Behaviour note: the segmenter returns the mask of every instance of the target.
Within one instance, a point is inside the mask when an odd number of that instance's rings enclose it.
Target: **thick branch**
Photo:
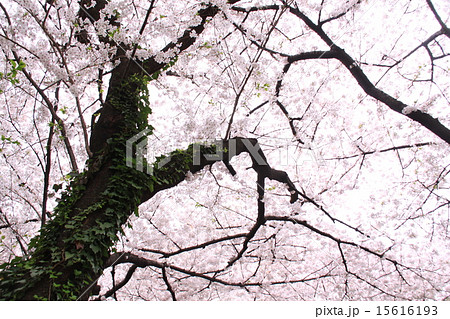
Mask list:
[[[362,70],[352,58],[342,49],[336,46],[333,46],[331,51],[336,53],[336,57],[350,72],[357,81],[360,86],[368,95],[385,104],[393,110],[401,114],[405,115],[409,118],[419,123],[441,138],[443,140],[450,144],[450,130],[437,119],[428,114],[418,110],[410,112],[406,112],[408,106],[402,102],[398,100],[376,87],[368,78]]]
[[[299,18],[325,42],[331,49],[330,51],[321,53],[317,58],[336,58],[346,67],[357,81],[361,88],[369,95],[381,102],[385,104],[393,110],[408,117],[424,126],[449,144],[450,142],[450,130],[437,119],[428,114],[418,110],[408,113],[403,111],[409,106],[394,98],[376,87],[368,78],[352,57],[346,53],[343,49],[336,45],[320,26],[314,23],[303,13],[297,8],[290,7],[290,12]],[[298,60],[303,59],[308,59],[315,58],[303,53],[303,58],[298,55]],[[428,0],[430,7],[432,8],[431,2]]]
[[[450,30],[440,16],[434,6],[431,0],[426,0],[427,3],[434,15],[437,21],[438,21],[442,28],[443,33],[448,37],[450,38]]]
[[[258,175],[286,184],[291,196],[291,203],[295,202],[298,198],[298,194],[293,183],[289,178],[286,172],[277,170],[271,168],[257,140],[253,138],[236,137],[228,140],[218,141],[216,149],[216,153],[201,153],[200,145],[191,145],[189,152],[193,152],[186,155],[175,152],[170,154],[170,161],[164,165],[164,171],[170,172],[171,179],[171,183],[156,185],[152,191],[149,190],[143,193],[141,200],[144,202],[151,198],[157,193],[162,190],[170,188],[175,186],[184,180],[186,172],[196,173],[208,165],[213,164],[218,161],[223,161],[228,164],[232,157],[245,153],[249,154],[253,163],[252,167]],[[179,164],[180,156],[193,156],[193,162],[189,164],[185,171],[179,173],[174,175],[173,172],[180,169]],[[159,162],[154,164],[154,173],[157,179],[159,175],[165,173],[158,171]]]
[[[111,296],[120,289],[127,284],[132,277],[135,271],[138,267],[138,266],[133,264],[128,270],[126,275],[124,279],[116,285],[115,285],[102,296],[106,298],[107,298]]]
[[[294,55],[288,57],[288,63],[292,63],[303,60],[314,59],[337,59],[347,68],[363,90],[370,96],[383,103],[393,110],[417,122],[428,129],[442,139],[448,143],[450,143],[450,130],[437,119],[426,113],[419,110],[408,112],[408,105],[407,105],[381,90],[376,87],[370,80],[354,59],[341,48],[336,45],[333,45],[330,51],[320,51],[306,52]]]

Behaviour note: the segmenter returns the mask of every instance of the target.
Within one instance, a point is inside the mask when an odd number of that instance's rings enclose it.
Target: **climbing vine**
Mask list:
[[[126,139],[140,130],[151,127],[147,118],[151,111],[148,101],[147,77],[132,76],[112,93],[111,104],[120,110],[124,118],[123,133],[110,139],[105,149],[87,164],[91,168],[73,179],[61,197],[55,210],[55,218],[41,229],[40,235],[30,241],[30,256],[16,257],[11,263],[0,265],[0,298],[7,300],[21,299],[28,288],[37,284],[44,278],[49,278],[53,284],[48,289],[47,297],[35,296],[35,299],[64,300],[74,300],[94,280],[94,276],[100,273],[105,259],[110,254],[110,248],[117,240],[117,234],[132,212],[137,210],[139,204],[141,191],[147,184],[148,178],[145,174],[126,166],[124,154]],[[107,164],[110,177],[106,188],[95,203],[81,210],[75,207],[86,190],[86,186],[91,176],[104,167]],[[63,268],[72,270],[69,276],[63,274]]]
[[[148,94],[148,82],[158,77],[159,73],[150,76],[132,75],[116,88],[112,88],[110,104],[120,112],[123,118],[123,126],[118,134],[109,139],[105,148],[88,162],[88,170],[73,178],[59,200],[54,213],[54,218],[42,228],[40,234],[31,240],[29,256],[17,257],[8,264],[0,265],[0,300],[19,300],[25,298],[27,290],[49,279],[51,284],[45,293],[32,296],[38,300],[76,300],[100,275],[106,260],[112,251],[112,247],[118,239],[118,235],[132,213],[137,213],[143,192],[155,192],[174,185],[183,180],[187,171],[193,168],[193,149],[208,153],[215,153],[214,146],[189,147],[185,150],[177,150],[169,154],[171,161],[166,165],[158,165],[167,157],[161,155],[153,165],[153,175],[148,175],[126,165],[125,151],[127,139],[144,130],[152,134],[153,128],[148,122],[148,117],[151,113]],[[80,208],[79,201],[85,196],[89,180],[98,172],[106,169],[108,173],[108,183],[97,200],[86,208]],[[173,64],[174,60],[164,69]]]

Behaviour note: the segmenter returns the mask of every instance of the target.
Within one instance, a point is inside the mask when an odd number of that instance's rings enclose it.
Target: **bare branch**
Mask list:
[[[186,252],[198,249],[203,249],[209,246],[226,241],[239,238],[246,237],[247,233],[241,233],[239,234],[231,235],[219,238],[214,239],[197,245],[191,246],[185,248],[181,248],[175,251],[171,252],[166,252],[152,249],[144,248],[139,249],[140,251],[153,253],[160,254],[165,258],[167,258]]]
[[[426,146],[435,145],[435,143],[430,142],[427,142],[423,143],[419,143],[408,145],[406,145],[396,146],[380,150],[368,151],[363,151],[359,154],[352,155],[340,157],[329,158],[323,159],[326,160],[338,160],[349,159],[361,156],[369,155],[378,153],[382,153],[386,152],[395,151],[403,149],[416,148]]]
[[[107,298],[113,295],[120,289],[126,285],[132,277],[134,273],[138,267],[137,265],[132,265],[128,270],[126,275],[123,280],[118,283],[117,285],[112,285],[114,286],[103,295],[104,298]],[[99,301],[102,298],[98,298]]]
[[[167,276],[166,267],[163,267],[162,269],[162,273],[163,279],[167,287],[167,288],[171,295],[173,301],[175,301],[177,300],[176,295],[169,281]]]
[[[319,18],[318,26],[321,27],[325,24],[338,19],[344,16],[353,8],[362,2],[362,0],[359,0],[347,8],[342,12],[326,19],[324,20],[320,20],[320,15]]]
[[[64,123],[61,118],[57,115],[55,110],[53,104],[47,96],[31,76],[25,67],[22,72],[44,101],[52,116],[58,124],[60,128],[61,134],[68,153],[73,172],[79,172],[78,167],[75,155],[74,154],[73,149],[69,140],[67,136],[67,132]],[[15,51],[12,51],[14,56],[17,61],[20,61],[20,58]]]
[[[231,9],[237,12],[247,13],[252,12],[258,11],[275,10],[279,10],[281,6],[277,5],[267,5],[265,6],[261,6],[255,7],[257,6],[247,8],[232,6]]]

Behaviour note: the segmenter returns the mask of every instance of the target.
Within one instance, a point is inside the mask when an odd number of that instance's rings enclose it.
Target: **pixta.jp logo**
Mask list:
[[[145,129],[126,141],[126,165],[139,171],[152,175],[155,168],[159,169],[168,164],[172,159],[170,153],[181,146],[162,142],[152,134],[150,129]],[[200,165],[202,157],[203,158],[211,162],[223,160],[223,144],[222,140],[215,140],[210,143],[205,142],[199,143],[193,143],[192,152],[192,161],[193,165]],[[217,152],[212,154],[202,154],[201,149],[201,145],[212,145],[212,144],[216,145]]]
[[[154,169],[150,162],[151,158],[148,156],[148,152],[149,136],[151,136],[151,130],[146,128],[126,141],[126,165],[139,171],[152,175]],[[162,167],[170,161],[170,157],[168,157],[159,162],[159,167]],[[145,162],[144,159],[148,159]]]
[[[170,154],[173,150],[186,148],[180,145],[163,142],[153,135],[150,129],[145,129],[126,141],[126,165],[139,171],[152,175],[155,169],[161,168],[168,164],[172,159]],[[241,143],[240,147],[244,149],[258,165],[267,165],[268,163],[262,154],[259,143],[254,144],[250,141],[256,139],[236,138],[225,141],[220,139],[205,141],[192,141],[192,161],[193,165],[200,165],[202,158],[211,163],[224,160],[224,155],[226,162],[237,154],[237,143]],[[292,166],[315,162],[318,167],[324,165],[324,160],[321,155],[320,147],[316,149],[308,148],[302,148],[300,152],[298,146],[291,139],[273,138],[265,138],[260,141],[267,147],[272,150],[270,153],[270,164],[276,166]],[[201,145],[208,146],[215,145],[215,153],[209,154],[202,154],[201,149]]]

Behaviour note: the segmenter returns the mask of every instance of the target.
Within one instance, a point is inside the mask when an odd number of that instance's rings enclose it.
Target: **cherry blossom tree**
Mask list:
[[[0,3],[1,194],[0,219],[0,299],[12,300],[270,300],[444,300],[450,297],[449,230],[449,37],[448,21],[450,6],[443,1],[421,0],[380,1],[278,0],[145,1],[97,0],[8,0]]]

